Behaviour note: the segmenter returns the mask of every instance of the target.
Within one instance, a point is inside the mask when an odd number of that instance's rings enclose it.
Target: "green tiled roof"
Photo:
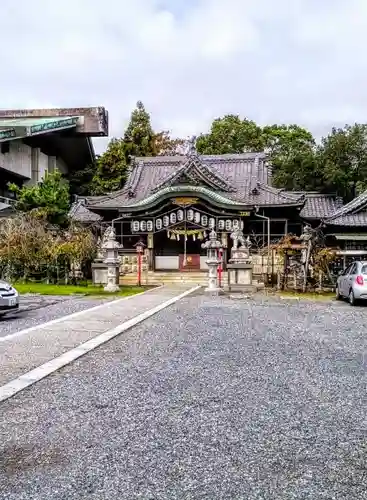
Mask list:
[[[75,116],[65,116],[63,117],[33,118],[0,119],[0,141],[25,137],[53,131],[76,127],[79,117]]]

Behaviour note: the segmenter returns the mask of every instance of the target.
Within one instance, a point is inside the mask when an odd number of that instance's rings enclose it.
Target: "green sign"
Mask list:
[[[15,129],[9,129],[5,130],[0,130],[0,140],[5,139],[10,139],[16,137],[16,133]]]
[[[30,129],[31,134],[52,130],[56,130],[57,129],[75,125],[77,122],[78,118],[66,118],[68,119],[63,119],[45,122],[31,126]]]

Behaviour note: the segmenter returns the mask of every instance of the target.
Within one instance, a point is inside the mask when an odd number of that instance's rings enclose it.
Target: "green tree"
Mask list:
[[[153,138],[153,156],[170,156],[180,154],[180,150],[181,150],[185,142],[184,140],[179,138],[173,139],[170,136],[168,131],[163,131],[156,133],[154,133]]]
[[[128,166],[126,158],[126,143],[121,139],[113,138],[109,143],[105,152],[97,158],[96,165],[96,170],[92,180],[91,193],[94,195],[100,195],[117,190],[123,187],[128,174]]]
[[[141,156],[155,156],[154,145],[154,132],[151,125],[150,114],[146,111],[142,102],[138,101],[135,108],[131,114],[130,121],[124,135],[123,139],[126,146],[125,149],[126,161],[129,161],[130,156],[138,157]]]
[[[319,157],[315,149],[310,148],[297,151],[293,151],[287,156],[274,157],[272,161],[272,182],[275,187],[283,188],[289,190],[304,190],[321,191],[323,188],[323,183],[322,170],[320,164]]]
[[[70,207],[70,199],[69,184],[57,169],[55,172],[46,174],[40,183],[32,186],[24,186],[20,187],[14,184],[9,184],[9,189],[15,193],[17,197],[15,207],[17,211],[24,212],[32,212],[33,214],[45,219],[52,224],[63,226],[68,225],[68,214]]]
[[[197,150],[203,154],[221,154],[266,151],[273,168],[274,180],[275,185],[289,189],[317,189],[320,185],[318,171],[319,167],[314,138],[309,131],[297,125],[273,125],[262,127],[258,126],[255,122],[247,119],[242,119],[237,115],[227,115],[213,121],[210,132],[199,137],[197,143]]]
[[[96,164],[93,172],[93,168],[80,174],[75,173],[73,179],[76,179],[76,184],[80,183],[80,178],[84,176],[84,181],[80,184],[89,192],[86,194],[100,195],[120,189],[123,187],[127,179],[131,157],[147,156],[170,155],[178,154],[180,148],[184,141],[180,139],[171,139],[169,133],[166,131],[155,133],[152,128],[149,114],[145,109],[143,104],[140,100],[136,106],[131,115],[130,121],[122,139],[113,138],[110,142],[105,152],[97,158]],[[93,173],[91,180],[90,179],[91,173]]]
[[[70,171],[67,177],[69,184],[71,194],[75,194],[81,196],[87,196],[92,193],[94,176],[96,175],[96,163],[87,165],[88,166],[80,170]]]
[[[295,124],[289,125],[279,125],[276,124],[263,127],[262,132],[265,149],[269,157],[273,172],[273,184],[278,187],[285,188],[291,190],[317,190],[322,188],[322,178],[320,178],[320,167],[315,140],[309,131]]]
[[[240,153],[252,151],[262,151],[264,147],[264,143],[261,128],[253,121],[246,119],[242,119],[237,115],[227,115],[223,117],[215,119],[208,134],[204,134],[198,137],[196,146],[200,154],[219,154]]]
[[[307,153],[315,147],[315,141],[311,133],[307,130],[295,124],[287,125],[282,124],[282,125],[273,124],[273,125],[262,127],[262,134],[264,146],[271,158],[289,157],[290,156],[298,151],[303,151]]]
[[[351,200],[363,190],[367,188],[367,124],[354,124],[353,126],[347,125],[343,128],[333,128],[331,133],[327,137],[322,139],[321,145],[319,149],[320,159],[322,165],[325,187],[328,192],[334,192],[343,197],[345,201]]]

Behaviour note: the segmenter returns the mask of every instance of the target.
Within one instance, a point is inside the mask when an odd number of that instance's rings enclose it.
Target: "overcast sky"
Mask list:
[[[137,100],[142,100],[150,113],[154,128],[170,130],[174,136],[186,137],[206,130],[213,118],[229,113],[241,114],[262,123],[296,122],[308,127],[318,136],[335,124],[366,122],[367,110],[367,0],[59,0],[1,0],[0,63],[0,107],[66,107],[103,105],[109,110],[111,135],[121,135]]]

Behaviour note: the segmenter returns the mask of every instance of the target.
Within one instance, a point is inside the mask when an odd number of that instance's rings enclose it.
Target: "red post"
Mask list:
[[[141,284],[141,253],[139,250],[138,255],[138,285],[140,288]]]
[[[220,248],[218,251],[219,264],[218,269],[218,284],[219,288],[221,288],[222,278],[222,251]]]
[[[140,240],[135,246],[137,254],[138,254],[137,263],[138,264],[137,269],[138,273],[137,278],[139,288],[141,285],[141,281],[142,261],[142,253],[144,252],[144,248],[146,245]]]

